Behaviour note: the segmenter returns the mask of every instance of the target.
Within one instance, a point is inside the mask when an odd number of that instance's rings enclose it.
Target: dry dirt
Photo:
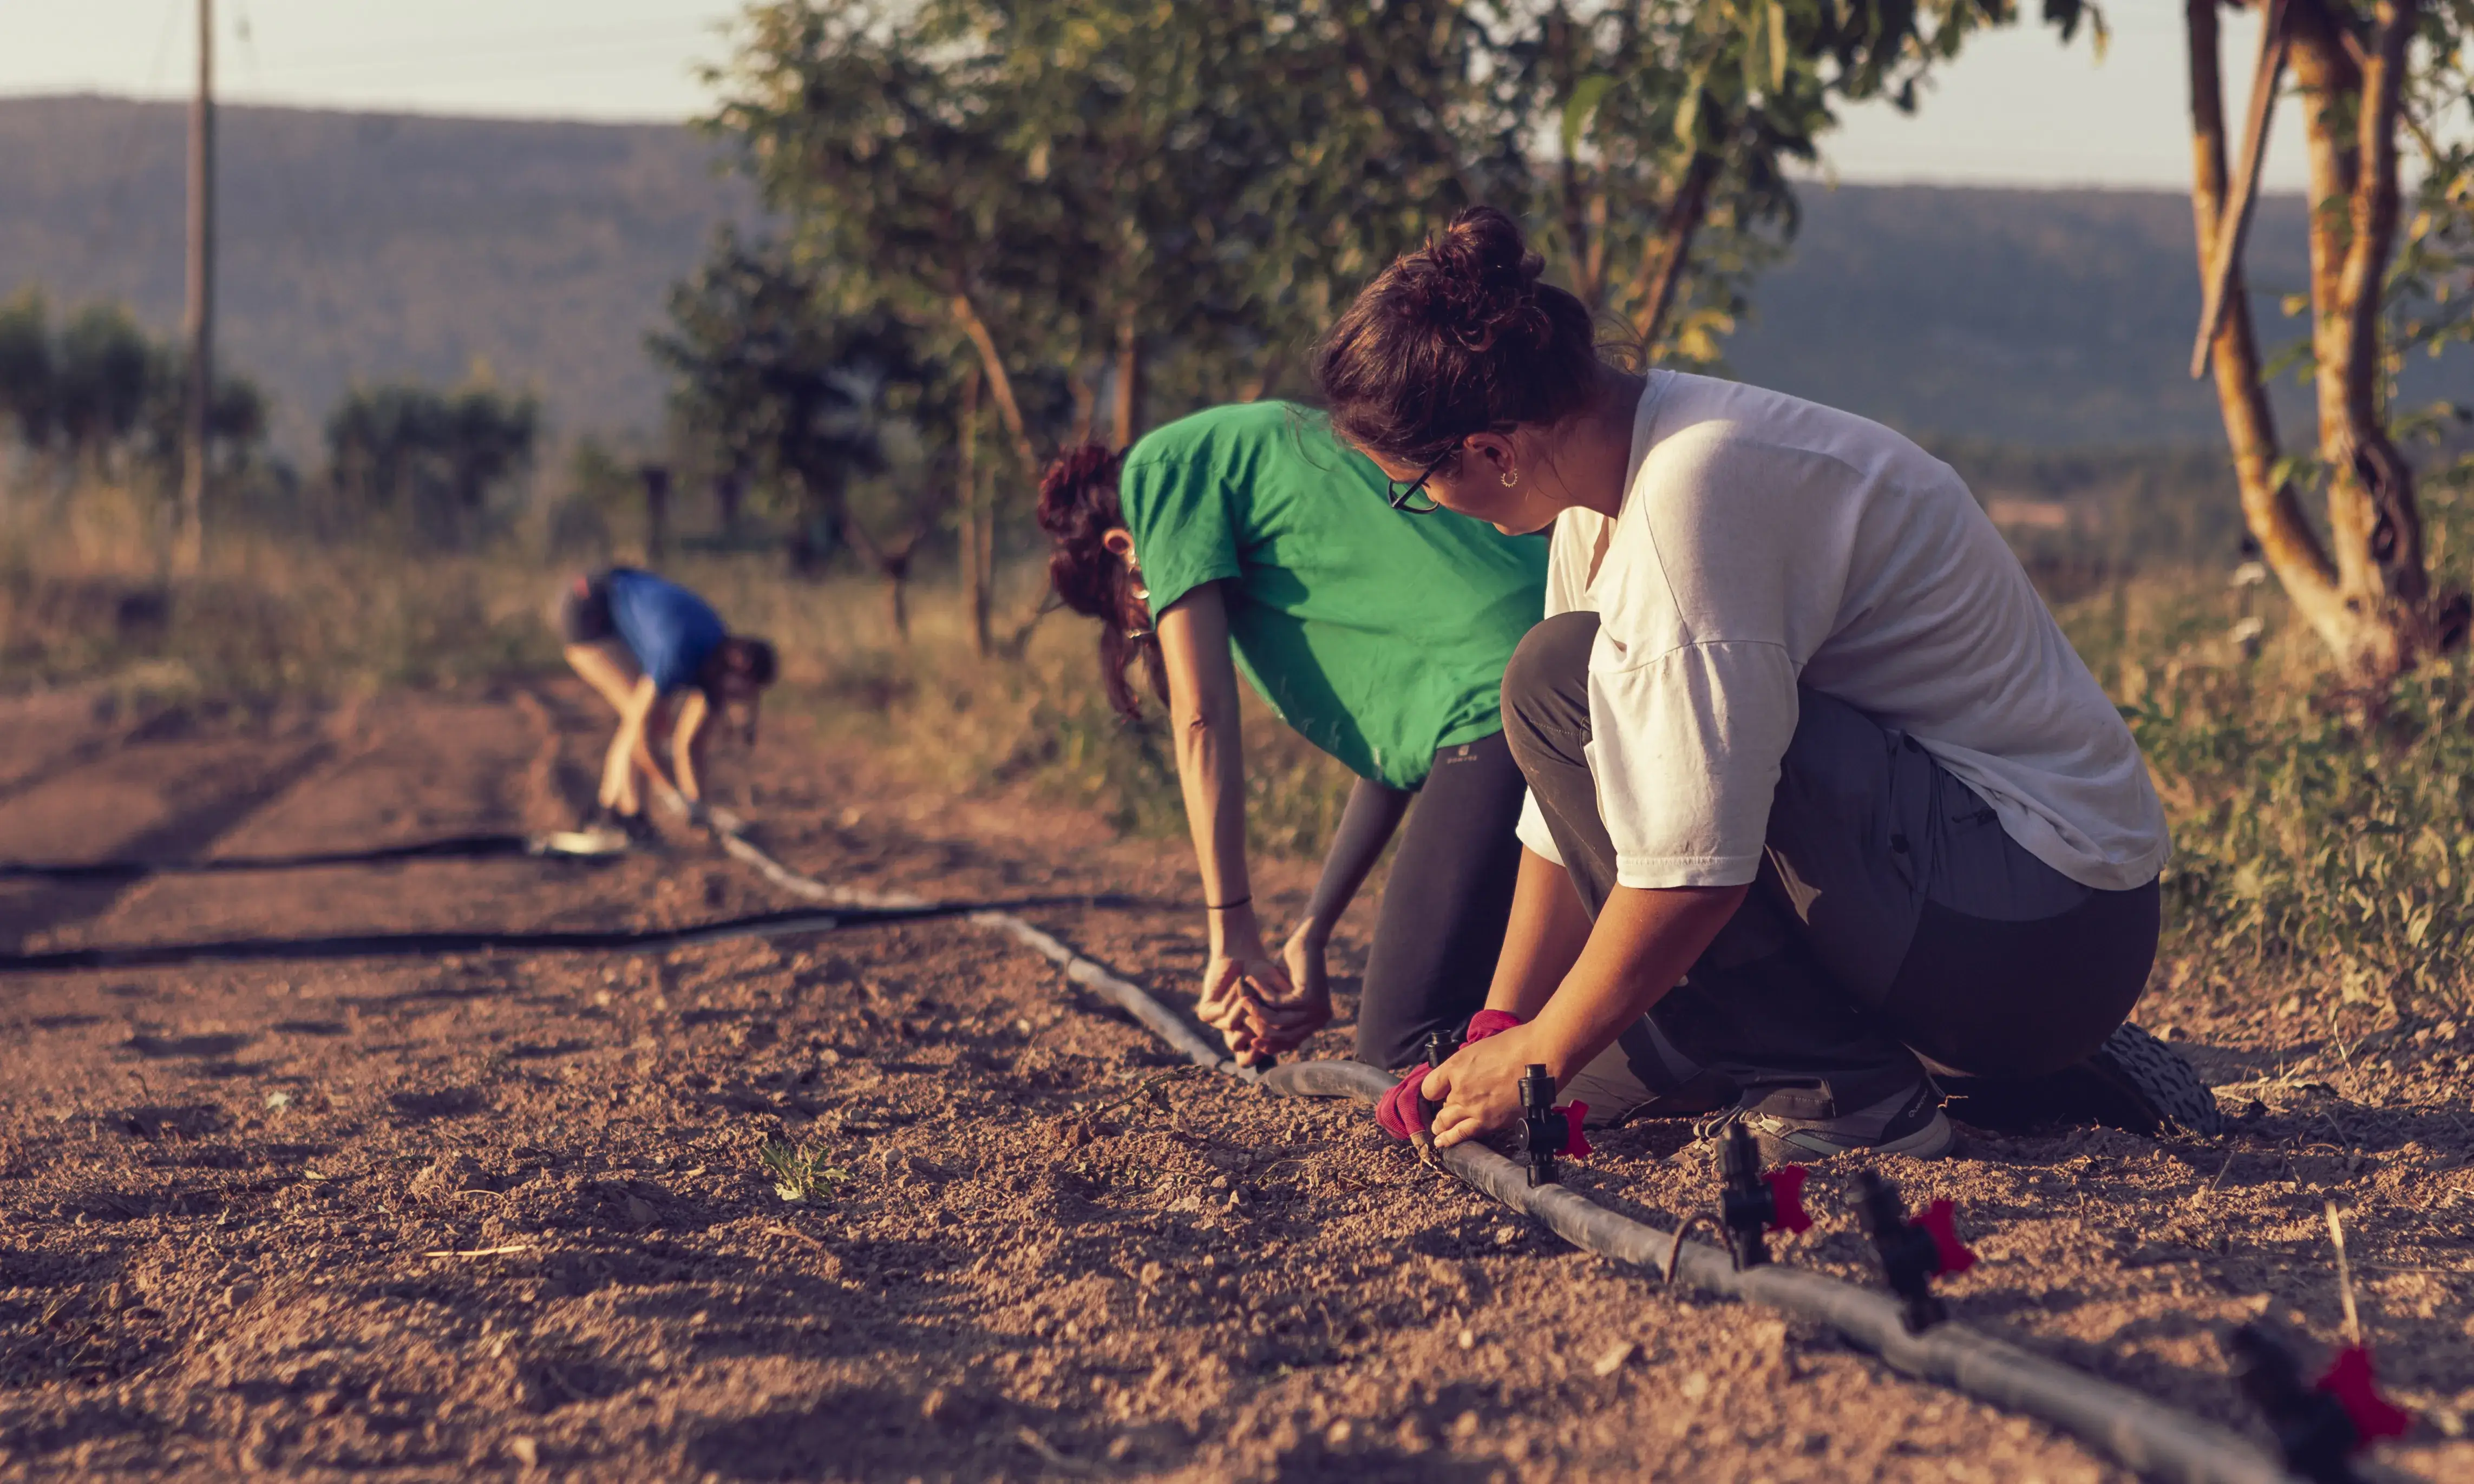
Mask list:
[[[1035,956],[957,922],[647,955],[476,956],[0,977],[0,1475],[959,1479],[1196,1477],[2110,1480],[2122,1476],[2062,1435],[1901,1377],[1809,1328],[1684,1295],[1579,1253],[1409,1159],[1352,1106],[1291,1103],[1186,1066]],[[1949,1195],[1985,1261],[1950,1289],[1969,1321],[2219,1418],[2242,1419],[2208,1326],[2268,1310],[2328,1341],[2340,1324],[2321,1203],[2348,1207],[2368,1328],[2389,1380],[2425,1420],[2387,1459],[2430,1478],[2474,1478],[2474,1405],[2468,1027],[2341,1044],[2296,1013],[2231,1007],[2161,982],[2141,1018],[2177,1038],[2246,1121],[2220,1144],[2083,1129],[1966,1137],[1959,1159],[1890,1165],[1913,1199]],[[68,692],[0,703],[0,858],[277,853],[571,823],[601,734],[579,691],[557,686],[382,696],[348,708],[131,710]],[[776,854],[820,878],[942,897],[1129,891],[1156,904],[1026,914],[1123,972],[1180,992],[1201,963],[1191,869],[1178,842],[1113,840],[1098,819],[1007,796],[935,798],[789,724],[722,773]],[[499,859],[93,886],[0,885],[0,949],[431,927],[608,927],[681,923],[788,905],[704,845],[599,867]],[[1676,1125],[1614,1132],[1575,1185],[1669,1224],[1712,1199]],[[1823,1171],[1811,1195],[1824,1222],[1781,1256],[1861,1276],[1841,1171]],[[769,1137],[816,1155],[831,1192],[786,1203],[759,1156]],[[1257,894],[1294,911],[1309,870],[1272,866]],[[1337,951],[1341,971],[1362,963],[1362,907]]]

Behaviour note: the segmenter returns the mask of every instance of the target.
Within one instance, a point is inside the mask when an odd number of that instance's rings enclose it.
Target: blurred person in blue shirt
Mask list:
[[[621,723],[606,754],[599,793],[599,806],[634,834],[643,830],[639,774],[674,788],[691,806],[701,804],[703,749],[716,715],[737,707],[747,746],[756,741],[761,692],[776,679],[778,658],[766,640],[730,634],[712,606],[694,592],[648,572],[622,566],[574,578],[562,596],[559,623],[569,664],[618,711]],[[668,775],[656,748],[667,752]]]

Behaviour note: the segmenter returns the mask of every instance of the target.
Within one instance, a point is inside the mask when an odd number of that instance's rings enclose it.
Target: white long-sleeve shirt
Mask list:
[[[1582,508],[1564,511],[1553,530],[1545,612],[1596,611],[1601,622],[1589,666],[1591,770],[1623,885],[1645,888],[1741,885],[1756,875],[1782,758],[1797,726],[1799,684],[1838,699],[1917,742],[1988,802],[2010,839],[2063,874],[2094,889],[2129,890],[2157,876],[2171,850],[2163,811],[2132,736],[1956,472],[1892,430],[1855,416],[1749,386],[1671,371],[1653,371],[1637,412],[1625,497],[1613,520]],[[1522,843],[1550,859],[1560,859],[1533,795],[1519,824]]]

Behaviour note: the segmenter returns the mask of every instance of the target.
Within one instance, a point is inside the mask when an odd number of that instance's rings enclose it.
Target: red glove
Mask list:
[[[1418,1134],[1431,1133],[1421,1105],[1420,1087],[1433,1067],[1421,1062],[1378,1102],[1376,1115],[1377,1124],[1395,1138],[1405,1140]],[[1510,1013],[1492,1009],[1479,1011],[1469,1021],[1463,1044],[1471,1043],[1522,1024],[1521,1018]]]

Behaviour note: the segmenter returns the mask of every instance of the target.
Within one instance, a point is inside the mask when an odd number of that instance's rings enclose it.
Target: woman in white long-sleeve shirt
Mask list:
[[[1535,1063],[1603,1099],[1680,1075],[1675,1053],[1734,1080],[1740,1117],[1773,1155],[1807,1159],[1860,1148],[1930,1157],[1952,1142],[1929,1070],[2026,1079],[2055,1072],[2098,1050],[2128,1015],[2153,960],[2168,831],[2135,743],[1958,476],[1905,439],[1863,419],[1750,387],[1664,371],[1634,375],[1599,359],[1584,306],[1547,284],[1510,219],[1480,207],[1372,282],[1328,337],[1317,368],[1336,429],[1399,482],[1417,481],[1433,503],[1514,532],[1553,528],[1546,618],[1519,646],[1504,682],[1506,735],[1530,785],[1513,922],[1488,1003],[1524,1022],[1469,1047],[1423,1081],[1439,1142],[1456,1142],[1516,1119],[1522,1068]],[[1626,1041],[1646,1014],[1668,1044],[1664,1060]]]

